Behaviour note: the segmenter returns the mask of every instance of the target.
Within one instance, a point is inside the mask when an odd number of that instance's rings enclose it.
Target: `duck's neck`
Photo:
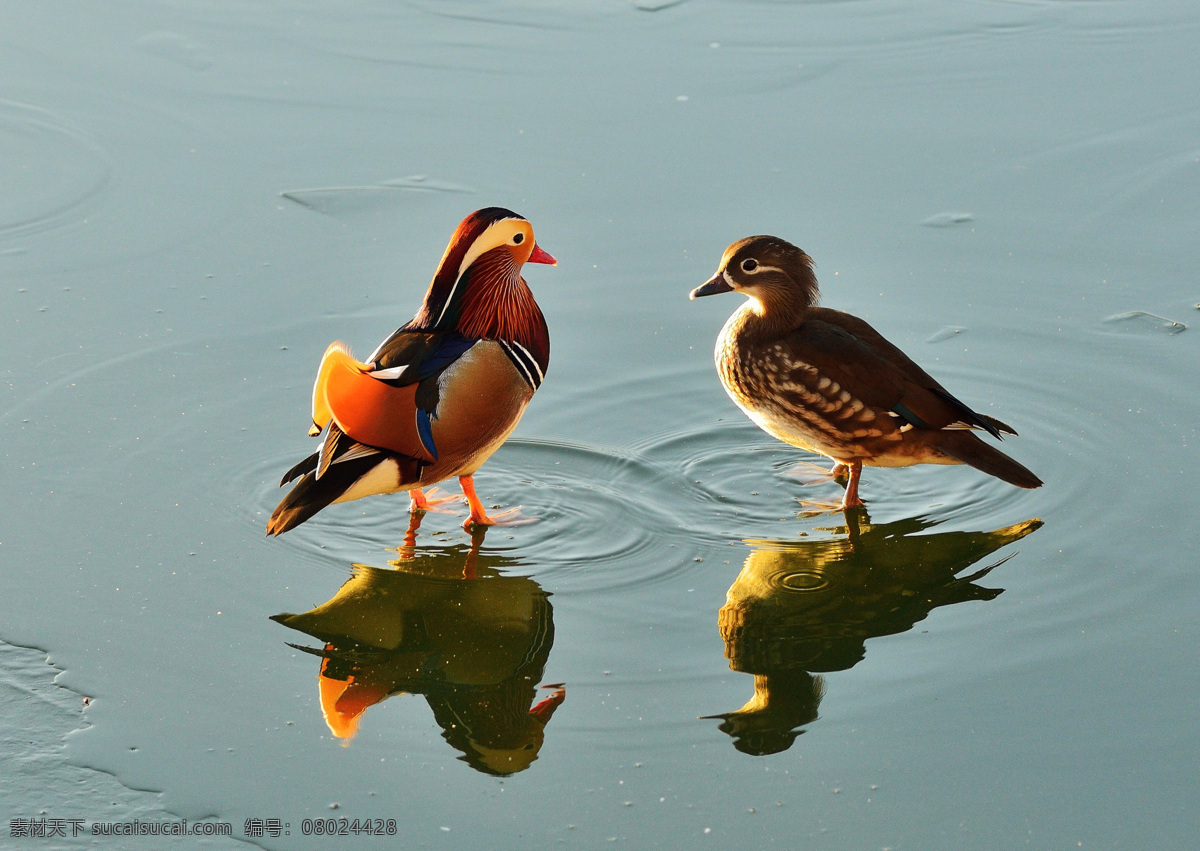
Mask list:
[[[751,297],[728,320],[721,334],[730,344],[735,343],[740,347],[781,337],[795,330],[805,320],[809,305],[781,304],[766,304]]]
[[[549,352],[549,335],[544,317],[529,288],[521,276],[518,268],[504,255],[482,257],[469,270],[470,279],[460,298],[455,330],[467,337],[514,341],[526,348],[538,361],[543,370],[548,366]]]

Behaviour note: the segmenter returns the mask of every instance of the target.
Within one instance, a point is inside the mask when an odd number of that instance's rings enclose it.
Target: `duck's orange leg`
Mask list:
[[[477,525],[468,529],[471,535],[471,545],[463,566],[462,576],[464,580],[473,580],[478,577],[477,564],[479,553],[486,531],[486,526]]]
[[[460,495],[449,495],[435,486],[427,495],[419,488],[414,488],[409,490],[411,512],[426,512],[433,511],[437,513],[454,513],[439,506],[461,502],[464,498]]]
[[[410,511],[409,524],[404,537],[404,542],[402,546],[398,548],[399,558],[397,561],[402,561],[411,559],[415,557],[416,539],[424,516],[424,512],[418,510]]]
[[[862,466],[862,461],[856,461],[848,466],[849,472],[849,480],[847,484],[845,493],[840,507],[843,511],[848,509],[862,507],[865,505],[858,495],[858,486],[861,474]]]
[[[823,476],[807,484],[833,479],[839,482],[847,477],[845,493],[840,503],[811,500],[800,500],[801,504],[807,508],[800,516],[815,516],[820,514],[864,507],[864,504],[858,495],[858,487],[862,466],[861,461],[848,464],[836,460],[834,466]]]
[[[534,522],[534,518],[527,518],[520,515],[519,506],[492,516],[488,515],[475,490],[472,476],[460,476],[459,481],[470,508],[469,516],[462,527],[470,532],[471,526],[518,525]]]

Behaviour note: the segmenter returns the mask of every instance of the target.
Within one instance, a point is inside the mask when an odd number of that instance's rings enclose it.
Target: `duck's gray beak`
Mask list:
[[[723,271],[718,273],[705,283],[690,292],[689,298],[693,300],[699,297],[722,293],[731,292],[733,288],[729,284],[725,276]]]

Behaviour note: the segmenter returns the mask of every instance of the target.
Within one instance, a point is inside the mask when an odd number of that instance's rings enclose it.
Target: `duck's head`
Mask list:
[[[472,212],[459,225],[449,243],[439,267],[439,274],[450,269],[456,279],[481,257],[490,252],[497,252],[508,258],[518,269],[527,262],[556,265],[556,259],[537,246],[530,222],[507,208],[489,207]]]
[[[818,288],[811,257],[794,245],[775,236],[759,235],[745,238],[731,244],[724,253],[716,273],[705,283],[690,293],[690,299],[726,292],[742,293],[751,299],[753,309],[760,314],[802,311],[815,304],[818,298]]]
[[[426,295],[422,309],[414,321],[427,328],[453,326],[466,290],[476,286],[522,284],[520,273],[525,262],[557,265],[555,258],[537,245],[530,222],[513,211],[498,207],[488,207],[473,212],[462,221],[451,238]]]

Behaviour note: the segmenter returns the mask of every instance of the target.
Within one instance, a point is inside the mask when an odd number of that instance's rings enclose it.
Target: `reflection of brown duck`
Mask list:
[[[824,540],[776,542],[748,541],[754,547],[730,590],[717,619],[731,669],[755,675],[755,695],[742,709],[717,716],[739,750],[758,755],[788,749],[802,726],[815,720],[824,689],[823,679],[812,674],[849,669],[864,657],[866,639],[908,631],[937,607],[970,600],[991,600],[1003,591],[974,584],[1001,562],[960,577],[971,565],[1042,526],[1038,519],[989,532],[951,532],[920,534],[938,522],[914,518],[877,526],[859,525],[851,514],[847,537]]]
[[[323,657],[319,677],[321,706],[331,731],[339,738],[352,739],[365,710],[393,694],[405,692],[424,694],[445,737],[476,770],[501,776],[524,770],[537,758],[551,716],[566,694],[557,684],[550,695],[532,707],[553,640],[552,608],[546,594],[532,578],[502,575],[497,568],[513,565],[510,559],[478,554],[475,544],[466,552],[459,546],[394,560],[392,570],[355,564],[353,574],[331,600],[304,614],[279,614],[272,619],[324,641],[323,650],[308,650]]]

